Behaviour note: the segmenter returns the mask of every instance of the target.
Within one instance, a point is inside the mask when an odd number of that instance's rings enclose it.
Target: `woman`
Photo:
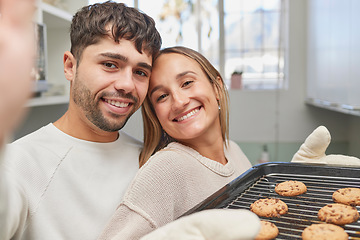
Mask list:
[[[199,203],[251,167],[249,160],[235,143],[228,140],[228,94],[224,83],[218,71],[200,53],[184,47],[173,47],[162,50],[154,61],[148,94],[143,107],[144,131],[144,148],[140,157],[141,168],[129,188],[123,200],[101,238],[137,239],[149,232],[174,220]]]

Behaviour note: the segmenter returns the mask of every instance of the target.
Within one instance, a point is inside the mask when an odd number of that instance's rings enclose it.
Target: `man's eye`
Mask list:
[[[139,70],[135,71],[135,72],[137,75],[147,77],[148,76],[146,72]]]
[[[108,62],[103,63],[104,66],[108,68],[116,68],[116,65],[112,63]]]

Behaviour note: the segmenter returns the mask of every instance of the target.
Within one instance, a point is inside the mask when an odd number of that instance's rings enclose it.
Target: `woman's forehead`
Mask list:
[[[159,71],[169,71],[173,72],[175,71],[194,70],[201,70],[200,65],[194,60],[182,54],[176,53],[167,53],[161,55],[154,61],[153,68],[153,72],[157,73]]]

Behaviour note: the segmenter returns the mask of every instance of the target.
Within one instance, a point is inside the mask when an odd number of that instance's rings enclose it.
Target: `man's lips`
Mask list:
[[[113,100],[107,99],[103,99],[105,102],[113,106],[121,108],[125,108],[132,104],[133,103],[127,102],[125,102]]]
[[[184,121],[185,120],[193,116],[197,113],[199,112],[201,107],[197,107],[199,108],[196,108],[192,110],[186,114],[179,117],[173,119],[173,121],[178,122]]]

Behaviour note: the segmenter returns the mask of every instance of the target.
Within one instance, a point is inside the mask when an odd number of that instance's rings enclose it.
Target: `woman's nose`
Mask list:
[[[190,99],[186,94],[182,93],[176,93],[172,95],[174,96],[173,97],[172,108],[174,110],[180,109],[187,105],[189,103],[189,99]]]

